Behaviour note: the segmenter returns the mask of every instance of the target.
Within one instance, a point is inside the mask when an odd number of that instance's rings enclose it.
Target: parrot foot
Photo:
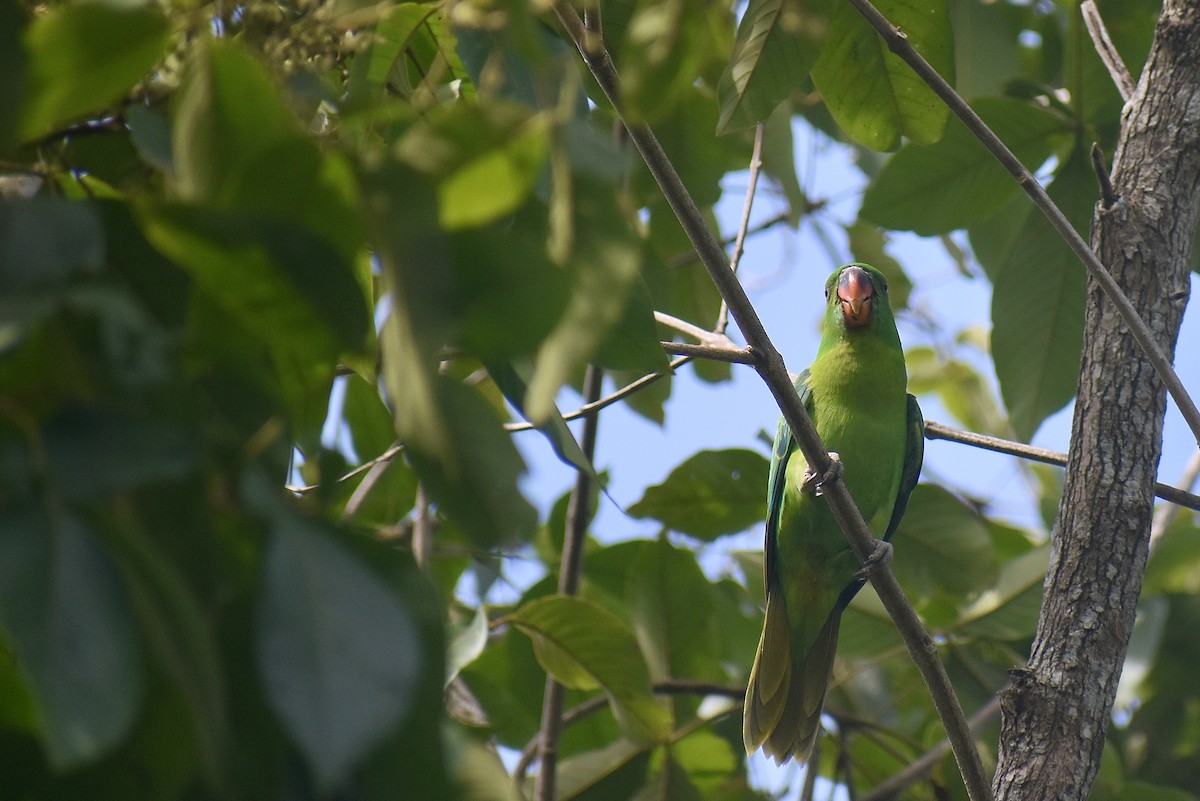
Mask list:
[[[810,467],[806,467],[802,481],[802,491],[817,496],[823,495],[824,486],[839,479],[844,472],[844,465],[837,452],[830,451],[827,455],[831,458],[829,467],[823,475],[819,475]]]
[[[862,564],[860,568],[854,575],[855,579],[862,581],[867,580],[872,572],[878,568],[890,563],[893,555],[893,547],[889,542],[882,540],[876,540],[876,546],[874,550]]]

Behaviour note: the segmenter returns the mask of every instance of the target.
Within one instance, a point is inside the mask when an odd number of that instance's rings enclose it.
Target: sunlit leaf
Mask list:
[[[1003,565],[993,586],[981,594],[970,606],[963,610],[957,628],[966,633],[977,637],[996,640],[1015,640],[1032,636],[1041,604],[1042,589],[1049,552],[1049,546],[1041,546]]]
[[[895,549],[893,568],[907,592],[919,598],[946,596],[958,599],[969,598],[991,585],[996,568],[991,540],[981,519],[972,509],[944,490],[929,484],[921,484],[914,490],[905,514],[894,537]]]
[[[169,26],[161,12],[149,6],[132,7],[101,3],[81,3],[58,6],[32,23],[25,33],[25,43],[28,54],[26,90],[20,116],[19,131],[22,139],[32,139],[90,112],[100,111],[123,96],[166,54]]]
[[[949,109],[913,70],[888,48],[881,37],[856,9],[843,2],[834,11],[828,46],[824,47],[812,69],[812,78],[832,116],[852,139],[874,150],[895,150],[903,136],[916,144],[931,144],[941,138],[949,116]],[[954,81],[954,51],[948,0],[912,4],[895,0],[884,0],[875,6],[891,23],[901,29],[909,43],[952,85]]]
[[[721,77],[718,89],[721,113],[716,130],[723,132],[751,126],[767,118],[775,108],[797,89],[806,78],[830,29],[831,4],[825,2],[801,3],[796,0],[751,0],[739,23],[733,51],[728,67]]]
[[[1075,395],[1083,337],[1086,272],[1076,256],[1040,213],[1032,211],[999,266],[990,268],[993,280],[991,348],[1002,395],[1017,437],[1028,442],[1045,418],[1062,408]],[[1096,198],[1095,177],[1083,147],[1077,149],[1057,174],[1047,192],[1077,230],[1087,235]]]
[[[910,144],[897,153],[866,192],[860,216],[889,229],[913,231],[925,236],[947,233],[980,222],[1001,208],[1007,200],[1021,192],[1011,176],[962,124],[955,121],[948,126],[944,138],[936,144]],[[1068,123],[1057,114],[1033,104],[1006,98],[988,98],[975,102],[974,109],[1029,169],[1036,169],[1067,139]]]
[[[651,692],[649,675],[634,633],[617,617],[590,602],[568,596],[551,596],[523,605],[509,620],[532,638],[539,663],[560,682],[574,689],[603,689],[613,703],[613,712],[626,734],[636,741],[654,741],[664,737],[671,727],[671,713],[655,700]]]
[[[628,509],[632,516],[659,520],[670,529],[709,541],[720,535],[739,532],[764,519],[766,510],[766,501],[763,489],[767,484],[768,460],[759,453],[743,449],[731,449],[720,451],[701,451],[675,468],[663,483],[647,489],[642,499]]]

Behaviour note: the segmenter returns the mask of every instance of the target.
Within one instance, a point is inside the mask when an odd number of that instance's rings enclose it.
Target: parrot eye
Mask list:
[[[885,277],[883,280],[882,278],[882,288],[884,293],[886,294],[888,290],[888,285]]]

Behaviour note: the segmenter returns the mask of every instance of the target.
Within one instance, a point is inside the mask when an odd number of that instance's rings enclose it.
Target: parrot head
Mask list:
[[[894,331],[895,326],[887,294],[887,283],[883,274],[869,265],[854,263],[840,268],[831,275],[826,284],[827,313],[826,322],[827,330],[832,329],[837,331],[870,330]]]

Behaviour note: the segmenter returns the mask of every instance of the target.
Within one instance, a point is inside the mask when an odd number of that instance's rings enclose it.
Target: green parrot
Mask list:
[[[747,688],[743,725],[744,744],[748,755],[761,748],[779,764],[789,759],[807,760],[820,730],[820,718],[834,657],[841,614],[867,578],[820,492],[821,483],[844,471],[847,486],[872,533],[884,532],[877,557],[891,556],[888,542],[900,521],[919,474],[923,458],[923,418],[914,396],[906,394],[907,373],[884,276],[868,264],[850,264],[837,269],[825,285],[827,304],[821,343],[815,360],[794,384],[825,446],[834,458],[834,467],[827,476],[814,476],[785,421],[780,420],[770,465],[764,555],[766,609],[764,625]]]

